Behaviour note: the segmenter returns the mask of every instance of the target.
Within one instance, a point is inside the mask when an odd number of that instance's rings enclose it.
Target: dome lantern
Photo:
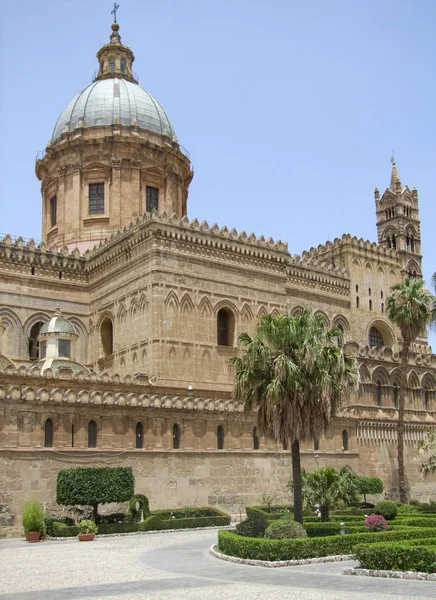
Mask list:
[[[133,83],[138,83],[132,72],[132,64],[135,59],[134,55],[131,49],[121,43],[121,38],[119,34],[119,24],[115,21],[112,25],[112,31],[109,44],[102,46],[96,55],[99,62],[99,70],[97,75],[94,80],[98,80],[117,77],[130,81]]]

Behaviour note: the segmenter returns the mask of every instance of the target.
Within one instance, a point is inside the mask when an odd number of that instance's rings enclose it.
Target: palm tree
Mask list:
[[[343,332],[338,328],[327,330],[323,315],[314,315],[310,309],[306,309],[298,316],[265,316],[260,319],[255,336],[251,337],[246,333],[240,334],[238,342],[243,354],[230,360],[235,373],[233,396],[244,403],[246,410],[257,409],[257,427],[261,434],[291,447],[294,490],[294,518],[302,524],[302,505],[300,451],[300,441],[308,439],[319,439],[331,421],[343,400],[357,384],[357,370],[355,358],[343,350]]]
[[[302,484],[303,500],[307,509],[317,504],[320,504],[321,521],[329,521],[329,510],[338,502],[344,502],[348,504],[358,503],[359,495],[358,478],[349,466],[345,466],[338,469],[331,467],[320,468],[310,474],[304,470],[302,472]]]
[[[387,314],[391,321],[399,327],[402,338],[401,363],[401,373],[399,394],[397,436],[398,442],[398,475],[400,502],[407,503],[407,490],[405,482],[404,459],[404,413],[405,395],[407,384],[407,373],[409,358],[410,346],[432,321],[434,314],[433,299],[422,280],[411,278],[393,286],[391,295],[387,298]]]

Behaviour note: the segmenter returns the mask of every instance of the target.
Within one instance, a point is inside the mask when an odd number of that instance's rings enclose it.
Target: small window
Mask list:
[[[356,285],[356,293],[360,292],[359,291],[359,287],[357,283]]]
[[[173,449],[180,449],[180,427],[177,423],[173,425]]]
[[[372,300],[369,300],[369,310],[372,311]]]
[[[382,403],[382,386],[380,381],[378,380],[377,379],[376,386],[376,402],[378,407],[381,407]]]
[[[370,287],[368,290],[369,297],[370,296],[371,296],[372,291]]]
[[[126,71],[126,63],[124,59],[121,59],[120,64],[120,69],[122,73],[125,73]]]
[[[96,448],[97,444],[97,425],[95,421],[91,420],[88,424],[88,448]]]
[[[58,340],[58,348],[59,356],[62,357],[70,358],[71,356],[71,341],[69,340],[65,340],[62,339]]]
[[[217,318],[217,339],[218,345],[223,346],[233,346],[234,328],[234,316],[231,310],[223,308],[218,311]]]
[[[343,430],[342,435],[342,450],[344,451],[348,451],[348,432],[345,430]]]
[[[314,451],[318,451],[319,449],[319,440],[318,438],[314,438],[313,442],[314,446]]]
[[[288,449],[288,444],[287,440],[284,440],[282,446],[284,451],[287,451]]]
[[[104,183],[90,183],[89,186],[89,215],[99,215],[104,214],[105,210],[104,205]]]
[[[384,303],[381,303],[381,312],[384,313]]]
[[[56,225],[57,223],[57,198],[58,197],[54,196],[50,199],[50,226],[52,227]]]
[[[30,360],[38,360],[39,356],[39,347],[38,338],[40,330],[43,324],[42,322],[38,322],[34,324],[30,330],[30,333],[28,341],[28,348],[29,356]]]
[[[115,59],[112,57],[110,57],[108,61],[109,69],[110,72],[114,72],[115,70]]]
[[[72,424],[71,429],[71,447],[74,447],[75,443],[75,428],[74,424]]]
[[[257,427],[254,427],[253,430],[253,449],[255,450],[259,450],[260,444],[259,440],[259,436],[257,432]]]
[[[41,359],[44,359],[46,356],[46,344],[47,344],[46,340],[45,340],[41,342],[39,346],[39,355]]]
[[[53,445],[53,423],[52,419],[48,418],[45,422],[44,433],[44,447],[52,447]]]
[[[398,384],[395,382],[393,386],[393,403],[395,408],[398,408],[398,404],[399,394]]]
[[[359,308],[359,298],[357,295],[356,300],[356,307]]]
[[[139,421],[136,426],[135,438],[136,442],[136,449],[143,449],[144,431],[143,424]]]
[[[100,331],[101,341],[101,355],[105,357],[113,354],[113,327],[111,319],[107,316],[103,321],[101,325]]]
[[[146,186],[146,213],[152,213],[153,209],[158,210],[159,196],[159,189],[151,186]]]
[[[381,297],[382,301],[384,297],[384,294],[382,290],[381,292]]]
[[[222,425],[219,425],[217,428],[217,449],[220,450],[224,449],[224,429]]]
[[[384,346],[384,341],[382,336],[378,329],[372,326],[369,332],[369,346],[372,347],[380,347]]]

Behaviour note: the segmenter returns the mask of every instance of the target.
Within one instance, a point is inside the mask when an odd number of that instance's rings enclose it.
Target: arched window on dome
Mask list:
[[[371,327],[371,328],[369,332],[369,346],[372,347],[380,347],[384,346],[384,341],[382,336],[379,330],[375,327]]]
[[[114,57],[110,57],[108,61],[109,71],[110,72],[114,72],[115,70],[115,61]]]
[[[120,62],[120,69],[122,73],[126,73],[126,63],[124,59],[121,59]]]
[[[53,423],[52,419],[48,418],[45,422],[44,429],[44,447],[48,448],[53,446]]]

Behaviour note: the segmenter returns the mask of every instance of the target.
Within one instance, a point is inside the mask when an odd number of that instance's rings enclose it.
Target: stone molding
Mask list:
[[[360,420],[357,424],[357,440],[361,442],[371,442],[375,443],[382,442],[388,442],[397,443],[397,423],[374,420]],[[424,439],[429,430],[435,423],[431,423],[427,425],[419,424],[405,423],[404,438],[404,442],[413,445]]]

